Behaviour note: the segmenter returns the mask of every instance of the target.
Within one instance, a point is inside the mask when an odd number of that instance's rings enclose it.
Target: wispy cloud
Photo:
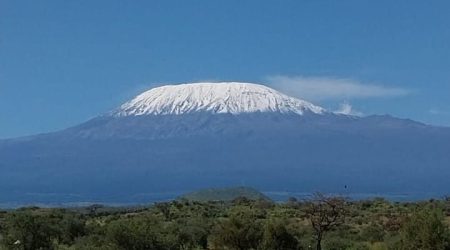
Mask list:
[[[309,100],[313,101],[347,99],[365,98],[386,97],[395,97],[404,96],[410,94],[411,90],[374,84],[362,83],[354,79],[325,77],[310,77],[298,76],[294,77],[282,76],[271,76],[266,79],[269,85],[285,93]]]
[[[361,116],[365,115],[361,112],[356,110],[352,107],[352,105],[347,102],[343,102],[345,103],[341,103],[338,110],[334,111],[335,114],[337,114],[352,115],[357,116]]]
[[[435,108],[431,108],[429,111],[430,114],[435,115],[450,115],[450,111],[448,111],[440,109]]]

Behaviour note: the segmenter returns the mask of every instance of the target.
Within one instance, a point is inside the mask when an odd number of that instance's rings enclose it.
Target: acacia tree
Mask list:
[[[305,212],[310,221],[314,231],[316,243],[316,249],[321,250],[322,248],[321,244],[325,232],[329,231],[338,226],[344,223],[347,212],[347,199],[340,197],[327,196],[323,194],[319,193],[315,193],[311,198],[305,201]]]

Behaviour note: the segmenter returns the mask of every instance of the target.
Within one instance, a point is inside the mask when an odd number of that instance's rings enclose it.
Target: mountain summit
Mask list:
[[[265,86],[257,84],[236,82],[223,82],[219,83],[195,83],[175,85],[170,85],[154,88],[139,95],[130,101],[122,105],[119,109],[114,111],[112,115],[118,117],[148,115],[176,115],[193,113],[198,112],[207,112],[215,114],[226,114],[224,113],[236,114],[262,112],[268,112],[291,113],[302,115],[306,112],[311,112],[317,114],[323,113],[325,110],[308,102],[285,95],[275,90]]]

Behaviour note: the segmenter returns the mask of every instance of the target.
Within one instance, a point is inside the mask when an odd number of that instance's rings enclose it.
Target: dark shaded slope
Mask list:
[[[259,113],[250,115],[216,115],[150,116],[119,118],[101,117],[76,127],[56,133],[0,142],[0,202],[21,200],[26,201],[80,201],[91,200],[114,201],[140,201],[150,194],[161,193],[183,192],[200,188],[239,185],[254,186],[260,190],[286,191],[383,192],[421,192],[444,193],[450,189],[450,130],[446,128],[437,128],[410,121],[384,116],[361,118],[331,115],[322,116],[312,115],[302,116]]]

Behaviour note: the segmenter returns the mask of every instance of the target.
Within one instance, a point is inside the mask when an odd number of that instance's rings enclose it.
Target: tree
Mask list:
[[[164,233],[160,231],[163,227],[161,222],[156,217],[146,216],[145,217],[120,219],[108,224],[107,235],[111,242],[119,249],[142,250],[151,249],[160,250],[167,249],[164,244]]]
[[[30,211],[22,211],[9,214],[6,219],[5,227],[6,235],[4,235],[2,240],[4,245],[9,249],[22,249],[26,250],[45,249],[53,249],[53,240],[57,235],[56,225],[54,225],[47,216],[31,214],[33,213]]]
[[[262,245],[261,249],[274,250],[295,250],[300,248],[299,243],[295,236],[290,233],[286,227],[287,222],[283,220],[278,219],[272,220],[267,222],[264,232],[263,236]]]
[[[314,231],[316,243],[316,250],[322,250],[322,245],[321,245],[324,233],[344,223],[347,212],[347,202],[345,198],[339,197],[326,196],[320,193],[315,193],[311,199],[305,201],[305,212],[310,221]]]
[[[262,239],[263,232],[261,223],[258,219],[258,217],[253,210],[246,207],[240,207],[232,214],[229,219],[224,219],[217,224],[213,231],[212,240],[212,244],[219,249],[246,250],[253,249],[257,249]]]
[[[160,212],[161,212],[166,220],[170,220],[171,218],[171,204],[167,202],[160,202],[162,203],[157,203],[155,204],[155,208]]]
[[[177,229],[175,233],[176,237],[177,249],[195,249],[199,248],[203,249],[207,249],[207,240],[209,232],[207,226],[207,222],[200,219],[189,219],[188,221],[182,222],[177,222],[176,225]]]

